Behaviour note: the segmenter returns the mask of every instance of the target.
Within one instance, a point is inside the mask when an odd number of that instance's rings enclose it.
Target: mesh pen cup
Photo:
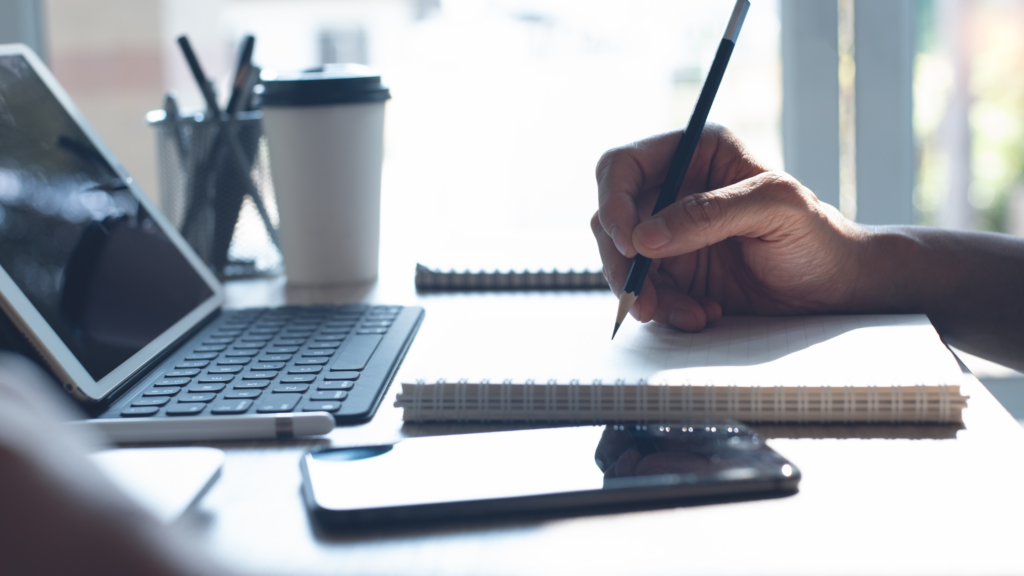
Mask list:
[[[156,135],[161,209],[201,258],[221,278],[227,279],[280,273],[282,259],[276,244],[277,205],[270,173],[269,154],[262,129],[260,111],[244,112],[230,120],[216,120],[201,114],[181,118],[171,117],[163,110],[155,110],[146,116]]]
[[[289,283],[300,285],[348,284],[369,281],[377,278],[380,240],[380,195],[385,101],[390,98],[389,90],[381,84],[380,78],[363,65],[336,65],[313,71],[285,74],[264,72],[262,102],[264,121],[280,218],[279,239]]]

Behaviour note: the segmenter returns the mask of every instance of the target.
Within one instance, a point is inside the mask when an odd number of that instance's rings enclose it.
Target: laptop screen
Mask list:
[[[22,56],[0,56],[0,265],[94,379],[100,380],[212,296],[211,289],[162,230]]]

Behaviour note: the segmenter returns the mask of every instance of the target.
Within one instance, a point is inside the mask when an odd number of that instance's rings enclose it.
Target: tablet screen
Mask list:
[[[155,221],[22,55],[0,56],[0,265],[92,377],[98,381],[135,354],[210,297],[212,290]]]

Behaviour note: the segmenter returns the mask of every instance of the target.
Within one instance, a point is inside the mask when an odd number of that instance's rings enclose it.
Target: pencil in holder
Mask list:
[[[220,278],[226,279],[278,274],[282,269],[282,260],[277,241],[278,210],[270,172],[269,155],[261,123],[261,111],[242,112],[229,119],[217,119],[201,114],[176,118],[159,109],[147,114],[147,120],[156,132],[161,209],[197,253]]]

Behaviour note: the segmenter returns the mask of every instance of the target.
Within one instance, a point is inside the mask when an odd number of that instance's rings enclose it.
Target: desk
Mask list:
[[[970,374],[962,389],[972,397],[964,416],[966,427],[953,439],[773,439],[768,443],[802,469],[803,479],[798,495],[778,499],[552,520],[522,521],[339,536],[321,533],[310,523],[300,498],[299,457],[309,447],[330,442],[340,446],[392,442],[410,434],[451,433],[467,429],[443,425],[403,427],[400,412],[392,406],[397,387],[393,386],[375,418],[365,425],[335,429],[326,439],[305,442],[216,444],[228,454],[222,478],[188,519],[217,555],[239,568],[288,574],[684,574],[987,574],[1024,573],[1024,553],[1019,549],[1024,517],[1024,430]],[[508,322],[499,333],[518,338],[559,322],[559,315],[598,314],[610,317],[616,301],[609,293],[526,293],[416,296],[412,287],[412,264],[383,271],[381,283],[347,290],[286,290],[282,280],[250,281],[228,286],[231,304],[244,305],[360,300],[423,305],[427,311],[425,322],[399,375],[432,367],[443,375],[444,364],[471,350],[454,351],[441,336],[477,330],[480,317],[498,309]]]

